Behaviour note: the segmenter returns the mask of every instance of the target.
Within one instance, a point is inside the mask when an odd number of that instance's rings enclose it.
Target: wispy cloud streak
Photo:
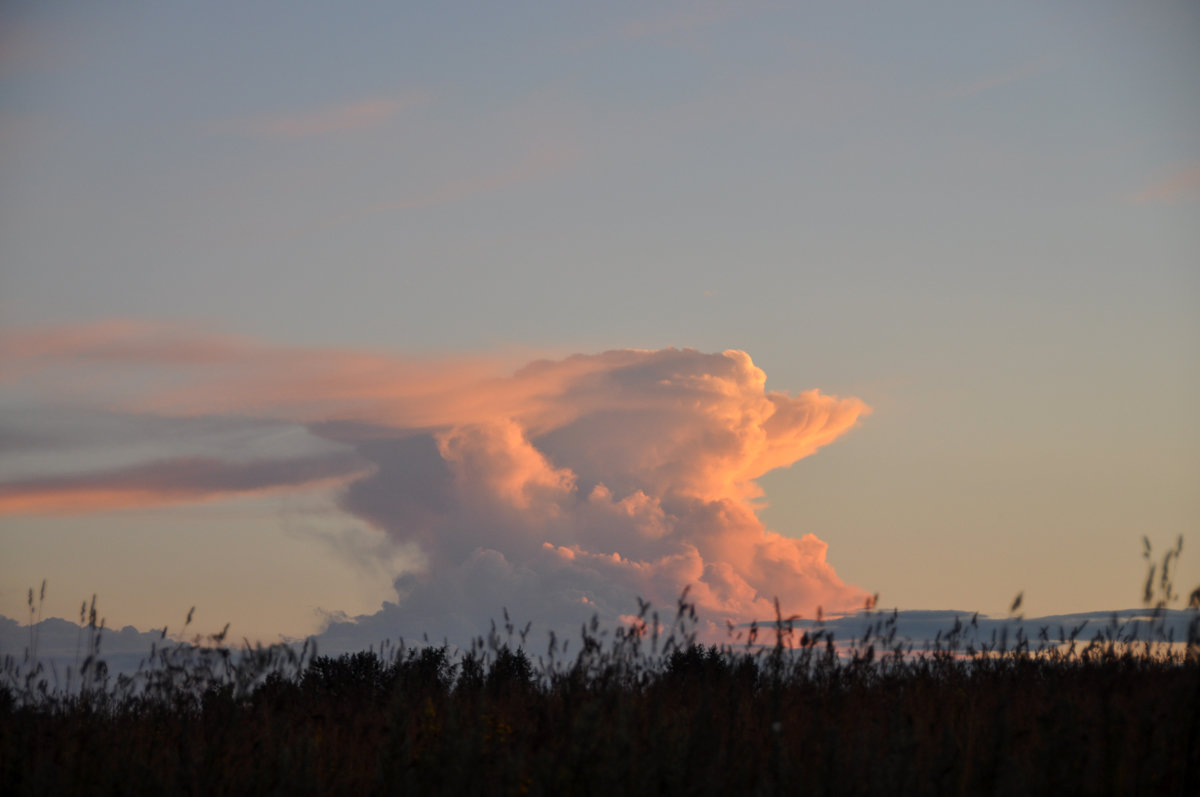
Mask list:
[[[196,503],[296,487],[334,484],[363,474],[368,468],[363,460],[351,454],[337,453],[301,459],[231,462],[208,458],[185,458],[150,462],[135,466],[95,472],[19,480],[0,484],[0,514],[75,514],[186,503]]]
[[[378,204],[367,208],[365,212],[379,212],[410,209],[444,204],[495,191],[507,186],[526,182],[544,177],[562,170],[578,159],[580,150],[572,146],[543,146],[528,153],[511,164],[477,176],[452,180],[427,193]]]
[[[1200,162],[1179,167],[1169,174],[1147,185],[1133,195],[1132,199],[1135,203],[1174,202],[1200,198]]]
[[[629,22],[624,26],[623,33],[625,37],[634,39],[646,37],[682,34],[690,33],[713,26],[752,12],[764,5],[760,3],[744,2],[729,2],[709,0],[705,2],[695,2],[684,4],[676,8],[657,15],[639,18]]]
[[[299,138],[366,129],[384,124],[405,108],[419,104],[425,100],[425,94],[415,93],[401,97],[376,97],[345,104],[327,106],[294,113],[274,114],[261,114],[219,121],[212,125],[215,132],[253,137],[276,138]]]
[[[999,71],[986,75],[952,89],[946,95],[947,99],[957,100],[975,95],[1040,75],[1049,71],[1053,68],[1054,62],[1051,58],[1039,58]]]

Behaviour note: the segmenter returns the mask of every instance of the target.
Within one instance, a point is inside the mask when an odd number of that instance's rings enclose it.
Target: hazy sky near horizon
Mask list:
[[[798,612],[876,592],[887,607],[1003,611],[1019,589],[1031,614],[1132,607],[1140,598],[1142,534],[1162,548],[1183,534],[1182,586],[1200,584],[1200,421],[1200,6],[1191,2],[917,3],[245,4],[235,6],[26,2],[0,10],[0,614],[23,618],[27,588],[49,579],[47,612],[68,617],[95,591],[112,625],[176,626],[193,604],[202,623],[265,639],[314,631],[329,617],[374,614],[463,629],[507,600],[530,612],[564,598],[616,612],[624,592],[702,582],[711,613],[754,614],[769,591],[792,595]]]

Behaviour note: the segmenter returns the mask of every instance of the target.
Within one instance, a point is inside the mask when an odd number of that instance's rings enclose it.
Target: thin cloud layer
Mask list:
[[[1144,187],[1132,196],[1133,201],[1140,204],[1158,202],[1176,202],[1200,196],[1200,162],[1179,167],[1173,172]]]
[[[810,455],[854,427],[869,410],[862,401],[809,391],[794,395],[765,389],[766,376],[743,351],[706,354],[691,349],[623,350],[537,361],[516,369],[496,359],[405,360],[376,352],[282,348],[226,337],[208,339],[189,330],[107,324],[91,337],[85,327],[11,338],[5,354],[30,378],[54,375],[56,385],[72,384],[68,372],[81,364],[142,371],[137,391],[105,396],[112,408],[170,416],[247,416],[294,424],[333,446],[335,454],[234,463],[191,459],[145,464],[98,474],[12,481],[0,487],[0,513],[10,506],[53,507],[55,497],[86,507],[86,495],[133,495],[142,502],[198,500],[231,493],[339,482],[338,505],[402,546],[420,548],[425,567],[397,579],[398,602],[356,622],[358,635],[376,627],[381,638],[428,632],[461,640],[479,632],[503,607],[544,627],[564,627],[597,613],[610,620],[632,611],[636,595],[668,608],[687,585],[702,617],[719,624],[769,618],[776,596],[788,614],[861,607],[867,593],[844,583],[826,560],[826,544],[809,533],[795,538],[765,528],[757,514],[758,477]]]
[[[185,503],[196,503],[279,490],[338,483],[363,472],[365,463],[350,454],[337,453],[303,458],[232,462],[200,457],[169,459],[128,467],[74,474],[15,480],[0,485],[0,514],[74,514]]]
[[[370,98],[351,103],[318,108],[290,114],[263,114],[220,122],[214,126],[217,131],[255,137],[274,138],[296,138],[325,135],[374,127],[385,123],[406,107],[422,102],[425,98],[420,93],[403,97],[382,97]]]

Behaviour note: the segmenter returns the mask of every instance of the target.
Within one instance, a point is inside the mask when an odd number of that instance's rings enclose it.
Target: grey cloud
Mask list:
[[[161,460],[124,468],[15,480],[0,484],[0,506],[27,496],[44,497],[48,502],[60,495],[66,500],[75,493],[95,491],[161,498],[167,502],[227,493],[238,493],[351,476],[364,470],[367,464],[355,454],[343,452],[300,458],[235,462],[202,457],[187,457]]]

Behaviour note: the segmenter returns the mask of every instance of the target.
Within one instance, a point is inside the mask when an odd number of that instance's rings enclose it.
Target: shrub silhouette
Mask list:
[[[301,684],[304,689],[336,699],[370,697],[385,689],[393,677],[379,658],[372,653],[364,651],[335,658],[320,656],[313,660],[303,675]]]
[[[395,686],[409,691],[441,694],[448,690],[453,682],[456,667],[451,658],[448,647],[426,647],[410,656],[397,658],[393,668]]]
[[[522,649],[513,650],[507,646],[498,649],[486,675],[486,687],[493,695],[509,692],[524,692],[531,688],[534,678],[534,667]]]

